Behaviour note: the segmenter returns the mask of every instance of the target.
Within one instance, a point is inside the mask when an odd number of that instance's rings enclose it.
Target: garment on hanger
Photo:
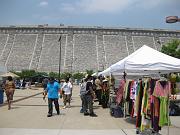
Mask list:
[[[171,86],[169,81],[156,81],[155,89],[154,90],[153,95],[157,97],[169,97],[171,94]]]
[[[120,80],[120,83],[119,88],[117,92],[116,101],[117,104],[120,104],[122,100],[125,87],[125,80]]]
[[[140,128],[141,124],[141,117],[142,119],[141,114],[141,109],[143,94],[143,83],[141,80],[138,84],[137,94],[136,103],[136,109],[137,107],[136,111],[137,110],[136,114],[137,112],[136,123],[136,127],[139,128]]]
[[[168,124],[169,117],[168,110],[169,105],[168,103],[169,97],[171,94],[171,85],[169,81],[160,80],[156,82],[156,84],[153,94],[155,97],[159,98],[160,102],[159,120],[159,126],[163,126]]]

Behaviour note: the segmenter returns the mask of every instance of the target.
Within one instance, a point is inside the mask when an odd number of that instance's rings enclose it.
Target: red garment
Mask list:
[[[161,81],[156,81],[155,89],[154,90],[153,95],[156,97],[169,97],[171,94],[171,86],[170,82],[165,82],[167,83],[163,86],[160,82]]]
[[[120,83],[119,88],[117,92],[116,101],[117,104],[120,104],[122,100],[124,89],[125,85],[125,81],[124,80],[120,80]]]

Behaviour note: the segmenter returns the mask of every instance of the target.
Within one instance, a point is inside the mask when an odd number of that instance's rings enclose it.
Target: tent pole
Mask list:
[[[126,103],[124,99],[124,118],[126,118]],[[127,75],[125,71],[122,73],[124,73],[123,76],[123,78],[126,84],[126,75]],[[124,95],[125,95],[125,94],[124,93]]]
[[[167,113],[168,113],[168,129],[167,129],[167,132],[168,132],[167,135],[169,135],[169,126],[170,126],[169,105],[170,105],[170,100],[168,99],[168,108],[167,109],[168,109]],[[168,97],[169,98],[169,97]]]

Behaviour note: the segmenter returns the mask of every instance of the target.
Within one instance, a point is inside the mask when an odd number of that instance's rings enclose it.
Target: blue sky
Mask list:
[[[171,15],[180,16],[180,0],[0,0],[0,25],[35,25],[42,24],[57,25],[61,24],[75,26],[91,26],[118,27],[141,28],[165,29],[180,30],[180,22],[172,24],[167,24],[165,21],[165,17]]]

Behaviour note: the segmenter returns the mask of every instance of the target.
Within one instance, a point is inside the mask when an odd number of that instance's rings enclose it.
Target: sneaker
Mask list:
[[[11,105],[8,105],[8,110],[12,109],[11,108]]]
[[[98,116],[94,113],[90,114],[88,114],[92,117],[96,117]]]
[[[81,108],[80,113],[84,113],[83,108],[82,110]]]
[[[90,113],[86,112],[85,111],[84,116],[88,116],[89,114]]]
[[[63,109],[66,109],[66,106],[63,106]]]
[[[48,114],[47,117],[51,117],[52,115],[53,114]]]

